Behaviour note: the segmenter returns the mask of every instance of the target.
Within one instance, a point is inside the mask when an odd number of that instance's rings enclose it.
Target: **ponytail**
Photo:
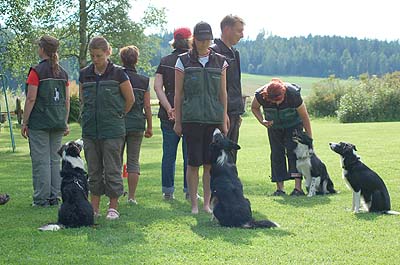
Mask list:
[[[49,55],[49,60],[51,67],[53,75],[56,76],[60,73],[59,60],[58,53],[53,53]]]

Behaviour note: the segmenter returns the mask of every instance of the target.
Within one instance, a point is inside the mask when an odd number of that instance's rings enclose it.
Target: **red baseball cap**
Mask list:
[[[192,35],[191,30],[189,28],[185,27],[183,27],[175,29],[174,34],[174,38],[175,40],[180,39],[187,39],[191,37]]]

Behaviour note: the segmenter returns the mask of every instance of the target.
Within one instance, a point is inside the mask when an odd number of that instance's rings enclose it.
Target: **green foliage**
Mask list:
[[[346,123],[351,122],[391,121],[396,121],[400,120],[400,72],[395,72],[391,74],[388,74],[381,78],[375,76],[369,77],[364,76],[360,80],[360,84],[349,89],[341,99],[339,108],[337,113],[339,121]]]
[[[393,210],[400,211],[400,177],[399,159],[396,155],[400,141],[400,122],[357,124],[341,124],[332,119],[312,119],[314,146],[318,155],[324,162],[339,194],[330,196],[302,197],[271,197],[276,185],[269,180],[270,166],[267,131],[251,115],[243,119],[239,143],[242,147],[238,154],[238,170],[246,197],[250,200],[254,216],[258,220],[267,218],[279,223],[282,227],[275,229],[248,229],[224,228],[211,221],[210,215],[202,212],[197,215],[190,214],[190,203],[184,199],[182,191],[182,157],[179,148],[175,182],[175,201],[167,202],[162,200],[161,181],[162,136],[157,117],[153,120],[154,137],[143,140],[141,151],[141,176],[137,190],[138,205],[128,205],[125,197],[120,197],[119,208],[121,219],[114,221],[105,220],[108,199],[102,195],[101,208],[102,216],[96,222],[96,227],[67,229],[56,232],[40,232],[37,228],[45,224],[57,221],[57,207],[39,209],[31,207],[32,183],[28,141],[16,134],[17,152],[10,152],[10,138],[7,130],[0,130],[0,193],[9,193],[12,199],[6,204],[0,206],[1,223],[0,236],[0,264],[150,264],[374,264],[398,264],[400,253],[397,248],[400,235],[400,217],[367,213],[351,214],[352,194],[343,181],[338,155],[329,150],[327,143],[333,141],[348,141],[355,144],[363,161],[383,178],[391,196]],[[81,130],[78,124],[71,124],[71,135],[64,137],[63,142],[80,138]],[[294,186],[294,181],[286,181],[285,190],[290,193]],[[380,149],[373,146],[377,142],[381,143]],[[127,190],[127,182],[124,178],[124,186]],[[202,185],[200,177],[200,194]]]
[[[72,95],[70,98],[70,111],[69,116],[68,123],[76,122],[79,123],[81,119],[80,103],[79,98],[77,95]]]
[[[335,116],[339,106],[340,99],[345,94],[345,89],[342,82],[338,79],[331,75],[330,77],[319,82],[315,84],[312,89],[311,93],[305,100],[308,112],[312,115],[316,117]]]
[[[51,0],[47,1],[39,0],[26,1],[22,0],[6,0],[0,2],[0,51],[0,66],[12,72],[13,76],[17,78],[22,82],[26,77],[27,72],[30,66],[38,62],[37,47],[34,41],[44,34],[52,35],[60,39],[60,47],[59,51],[60,59],[71,58],[77,58],[79,67],[87,66],[88,52],[87,48],[89,40],[96,35],[102,35],[106,37],[114,49],[113,59],[117,59],[118,51],[121,47],[134,44],[141,49],[142,60],[139,68],[149,69],[150,65],[146,63],[157,49],[157,43],[152,43],[156,40],[147,38],[144,34],[144,30],[148,27],[156,26],[161,29],[166,22],[164,9],[158,9],[150,5],[144,13],[142,21],[138,23],[132,21],[128,14],[131,7],[131,1],[127,0],[110,1],[106,0]],[[74,72],[70,76],[77,76]]]
[[[241,59],[242,71],[247,71],[252,74],[273,75],[283,75],[327,77],[333,74],[338,77],[343,78],[348,78],[352,76],[358,76],[363,73],[367,73],[381,75],[400,69],[400,43],[397,41],[383,41],[334,36],[314,36],[285,38],[272,35],[265,35],[265,32],[261,32],[254,41],[249,39],[240,41],[235,47],[241,52]]]

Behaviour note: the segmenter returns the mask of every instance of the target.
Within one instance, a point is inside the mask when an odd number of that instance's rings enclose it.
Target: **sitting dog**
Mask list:
[[[331,150],[337,153],[341,156],[341,163],[343,170],[343,177],[349,187],[353,192],[353,198],[352,211],[358,213],[360,209],[360,201],[363,200],[363,206],[369,212],[377,212],[391,214],[400,214],[394,211],[390,211],[391,206],[389,193],[383,181],[378,174],[369,168],[362,162],[356,152],[356,146],[350,143],[341,142],[339,143],[329,143]]]
[[[233,162],[232,150],[238,150],[241,148],[237,144],[227,138],[221,133],[219,129],[215,129],[213,136],[213,140],[210,146],[211,158],[211,204],[213,217],[215,217],[222,226],[233,227],[252,228],[256,228],[260,227],[264,228],[277,227],[277,224],[269,220],[255,221],[252,217],[252,213],[249,200],[244,197],[242,184],[239,178],[236,166]]]
[[[92,226],[94,223],[94,218],[92,205],[88,202],[88,186],[87,175],[84,169],[84,163],[80,156],[80,153],[83,147],[83,141],[79,139],[79,140],[68,142],[61,147],[58,152],[62,159],[62,168],[60,174],[62,178],[61,186],[62,202],[58,214],[58,220],[57,224],[48,224],[38,229],[43,231],[48,230],[54,231],[65,227],[68,228],[72,228],[84,226]]]
[[[313,149],[313,139],[307,135],[304,131],[300,130],[295,130],[293,134],[293,141],[297,143],[297,147],[295,148],[294,152],[297,158],[296,165],[297,170],[305,177],[305,185],[308,192],[308,198],[316,195],[322,195],[336,193],[333,183],[327,171],[325,164],[318,158]]]

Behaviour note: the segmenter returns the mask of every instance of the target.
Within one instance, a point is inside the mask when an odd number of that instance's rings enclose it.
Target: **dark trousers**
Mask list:
[[[297,126],[295,127],[280,129],[268,128],[268,136],[270,144],[271,153],[270,157],[271,163],[271,178],[272,182],[280,182],[288,180],[292,178],[292,173],[294,176],[298,176],[298,172],[296,166],[296,156],[294,150],[297,145],[292,139],[294,130],[303,128],[301,126]],[[287,164],[286,161],[286,156],[287,158]]]
[[[236,114],[233,115],[229,114],[228,114],[230,125],[227,135],[227,137],[231,140],[236,143],[238,143],[239,135],[239,130],[241,125],[242,119],[240,115]],[[237,158],[237,150],[234,150],[232,151],[234,163],[236,164]]]

